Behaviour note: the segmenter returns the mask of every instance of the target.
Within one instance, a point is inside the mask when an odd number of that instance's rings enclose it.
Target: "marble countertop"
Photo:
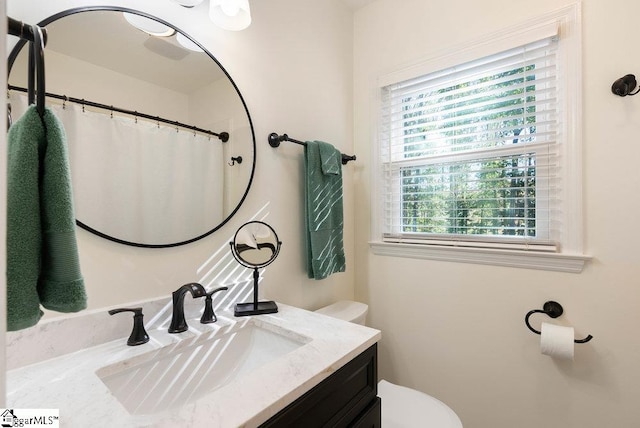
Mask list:
[[[101,311],[48,324],[43,322],[34,330],[8,335],[8,366],[12,369],[7,372],[7,406],[11,408],[34,409],[59,409],[60,425],[66,427],[230,427],[257,427],[380,339],[380,331],[278,303],[279,313],[249,317],[236,318],[229,308],[217,311],[218,323],[202,325],[196,312],[188,316],[189,331],[173,335],[167,332],[166,301],[147,303],[161,308],[146,326],[151,340],[141,346],[126,346],[126,340],[131,328],[131,317],[125,317],[117,339],[101,342],[88,332],[97,329],[110,318]],[[298,348],[239,377],[195,400],[175,408],[162,409],[151,414],[137,415],[130,414],[96,373],[131,358],[204,337],[214,337],[241,323],[263,324],[298,339],[305,338]],[[79,349],[73,350],[67,342],[74,342]],[[77,327],[74,334],[69,323]],[[107,339],[111,338],[109,334],[102,334]]]

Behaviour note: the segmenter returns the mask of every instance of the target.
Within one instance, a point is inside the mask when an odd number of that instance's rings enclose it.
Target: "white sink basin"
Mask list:
[[[258,368],[291,352],[309,341],[306,337],[277,330],[264,323],[252,319],[244,323],[239,323],[222,331],[182,340],[176,344],[146,353],[99,369],[96,373],[125,408],[133,415],[152,414],[192,402],[242,376],[254,371]]]

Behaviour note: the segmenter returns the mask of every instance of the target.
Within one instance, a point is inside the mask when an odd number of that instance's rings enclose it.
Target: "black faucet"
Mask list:
[[[172,293],[173,301],[173,311],[172,320],[168,332],[171,333],[178,333],[186,331],[189,328],[186,322],[184,312],[184,297],[187,292],[191,293],[192,297],[196,298],[206,296],[206,289],[201,284],[195,283],[189,283],[182,286],[177,290]]]
[[[205,297],[205,308],[200,321],[202,324],[214,323],[218,320],[215,314],[213,309],[212,298],[213,294],[224,290],[228,290],[228,287],[219,287],[207,293]]]
[[[123,312],[133,312],[134,314],[133,320],[134,320],[133,328],[130,336],[126,344],[130,346],[140,345],[149,342],[149,337],[144,327],[143,318],[142,307],[138,307],[136,308],[120,308],[107,311],[111,315]]]

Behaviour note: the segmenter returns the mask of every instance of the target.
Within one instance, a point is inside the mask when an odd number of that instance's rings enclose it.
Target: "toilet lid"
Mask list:
[[[352,322],[361,317],[368,311],[368,305],[360,302],[350,301],[339,301],[335,303],[317,310],[316,312],[346,321]]]
[[[382,427],[387,428],[408,428],[412,427],[435,428],[463,428],[461,421],[455,413],[446,405],[435,398],[416,390],[393,384],[385,380],[381,380],[378,384],[378,395],[382,401]]]

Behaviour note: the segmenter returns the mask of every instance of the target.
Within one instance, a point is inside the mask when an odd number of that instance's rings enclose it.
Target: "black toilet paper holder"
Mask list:
[[[543,304],[543,309],[538,309],[532,310],[527,313],[525,317],[525,323],[527,327],[531,331],[536,334],[541,335],[540,331],[534,329],[529,322],[529,317],[535,313],[543,313],[554,319],[557,318],[563,314],[563,307],[558,303],[554,301],[548,301]],[[585,343],[590,341],[593,337],[592,335],[588,335],[585,339],[575,339],[574,342],[577,343]]]

